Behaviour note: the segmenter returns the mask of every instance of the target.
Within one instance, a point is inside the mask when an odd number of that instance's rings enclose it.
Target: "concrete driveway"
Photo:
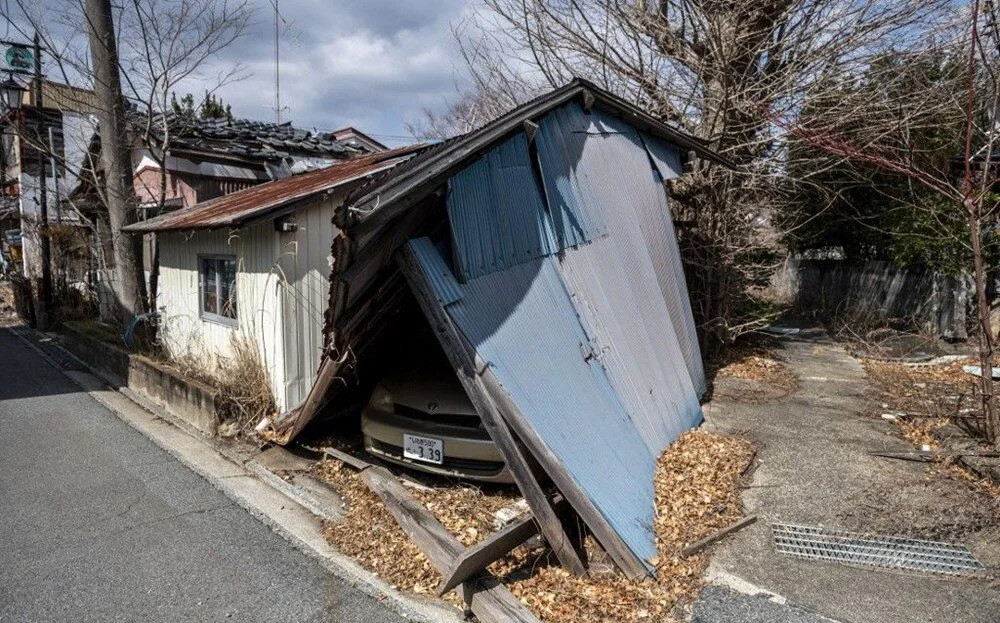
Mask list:
[[[941,513],[936,504],[962,504],[962,500],[941,500],[939,483],[934,483],[924,464],[871,457],[869,451],[913,449],[890,429],[892,425],[865,412],[871,394],[861,365],[819,330],[782,338],[778,353],[799,377],[799,389],[790,395],[765,404],[748,404],[729,399],[719,399],[705,406],[706,429],[731,434],[744,434],[760,443],[759,465],[743,498],[748,512],[760,516],[756,524],[726,541],[715,553],[709,572],[718,577],[735,577],[774,592],[817,613],[845,622],[898,623],[902,621],[990,623],[1000,622],[1000,592],[981,580],[952,580],[926,575],[870,570],[823,562],[796,560],[775,553],[770,532],[771,522],[798,523],[865,531],[865,518],[875,512],[884,526],[898,505]],[[961,537],[985,565],[1000,565],[1000,533],[995,525],[972,529]],[[907,515],[901,512],[895,526],[900,534],[908,532]],[[905,490],[905,499],[894,494]]]
[[[398,622],[404,620],[374,599],[344,584],[122,421],[82,391],[5,328],[0,332],[0,622],[40,621],[269,621]]]

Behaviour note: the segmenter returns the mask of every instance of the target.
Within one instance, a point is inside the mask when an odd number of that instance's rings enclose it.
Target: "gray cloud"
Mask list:
[[[453,95],[462,73],[450,25],[469,16],[471,0],[347,0],[341,1],[301,0],[281,3],[281,13],[287,23],[282,25],[281,68],[281,90],[284,119],[304,128],[334,129],[350,125],[384,138],[383,142],[396,145],[408,142],[405,123],[420,118],[424,108],[440,110]],[[256,7],[255,21],[247,35],[230,47],[188,87],[196,93],[213,84],[218,72],[238,62],[246,69],[246,79],[222,87],[218,93],[232,106],[236,115],[252,118],[273,119],[273,12],[269,0],[252,0]]]

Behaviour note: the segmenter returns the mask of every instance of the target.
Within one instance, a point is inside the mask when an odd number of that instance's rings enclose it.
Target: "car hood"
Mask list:
[[[382,384],[392,397],[394,403],[430,414],[448,414],[468,416],[479,416],[451,367],[429,366],[416,366],[405,371],[391,373],[383,379]]]

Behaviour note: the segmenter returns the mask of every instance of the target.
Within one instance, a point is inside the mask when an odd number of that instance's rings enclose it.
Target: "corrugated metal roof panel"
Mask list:
[[[590,341],[565,288],[554,258],[550,255],[475,279],[460,285],[464,296],[446,309],[478,354],[494,368],[498,378],[530,423],[622,539],[639,558],[645,561],[657,554],[652,531],[654,497],[653,484],[654,458],[636,431],[629,416],[613,390],[603,367],[592,358],[585,359]],[[432,265],[420,265],[428,276]]]
[[[125,227],[124,231],[139,232],[203,229],[238,226],[250,220],[262,217],[290,203],[368,176],[390,168],[404,161],[426,146],[416,145],[377,153],[326,168],[265,183],[200,203],[193,206]]]
[[[665,195],[636,130],[595,110],[592,114],[592,127],[601,131],[587,135],[588,167],[601,163],[610,174],[592,174],[589,179],[600,181],[573,189],[583,202],[602,213],[608,235],[583,246],[567,250],[559,264],[578,310],[599,345],[599,356],[619,397],[626,405],[636,427],[650,451],[655,457],[682,432],[699,423],[702,410],[676,333],[674,315],[661,292],[656,262],[663,262],[664,249],[676,245],[676,239],[664,237],[661,229],[654,232],[643,231],[644,214],[654,213],[658,206],[665,207]],[[668,265],[659,271],[668,274]]]
[[[683,159],[680,150],[674,145],[643,132],[641,136],[647,151],[662,179],[667,180],[679,177],[683,172]]]
[[[547,211],[531,163],[526,136],[521,133],[494,147],[479,160],[451,178],[447,204],[455,252],[456,269],[464,281],[547,255],[557,250]]]
[[[606,227],[599,207],[587,201],[582,195],[603,183],[607,167],[596,159],[589,149],[588,136],[598,130],[592,126],[592,115],[585,115],[579,103],[574,101],[552,111],[539,120],[539,129],[536,138],[537,153],[540,164],[544,189],[555,233],[561,249],[590,241],[606,232]]]
[[[462,290],[439,250],[428,237],[411,240],[409,243],[420,262],[435,294],[441,304],[446,306],[462,298]]]

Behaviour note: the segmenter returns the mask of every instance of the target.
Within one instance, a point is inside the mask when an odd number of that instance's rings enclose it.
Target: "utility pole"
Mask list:
[[[99,118],[101,147],[101,160],[105,174],[107,206],[115,262],[113,291],[117,299],[119,321],[127,322],[136,315],[145,312],[147,300],[142,261],[141,236],[130,236],[122,231],[123,227],[136,221],[137,213],[132,168],[125,104],[121,91],[118,55],[110,0],[85,0],[85,7],[89,44],[94,72],[94,91],[99,104]]]
[[[42,273],[41,292],[36,295],[37,301],[35,318],[37,328],[41,331],[48,329],[52,287],[51,272],[51,252],[48,225],[48,209],[47,186],[46,159],[42,148],[41,131],[46,124],[46,117],[43,107],[40,36],[36,30],[33,38],[34,56],[34,103],[38,116],[38,121],[35,144],[39,168],[39,194],[41,223],[38,237],[41,251]]]

